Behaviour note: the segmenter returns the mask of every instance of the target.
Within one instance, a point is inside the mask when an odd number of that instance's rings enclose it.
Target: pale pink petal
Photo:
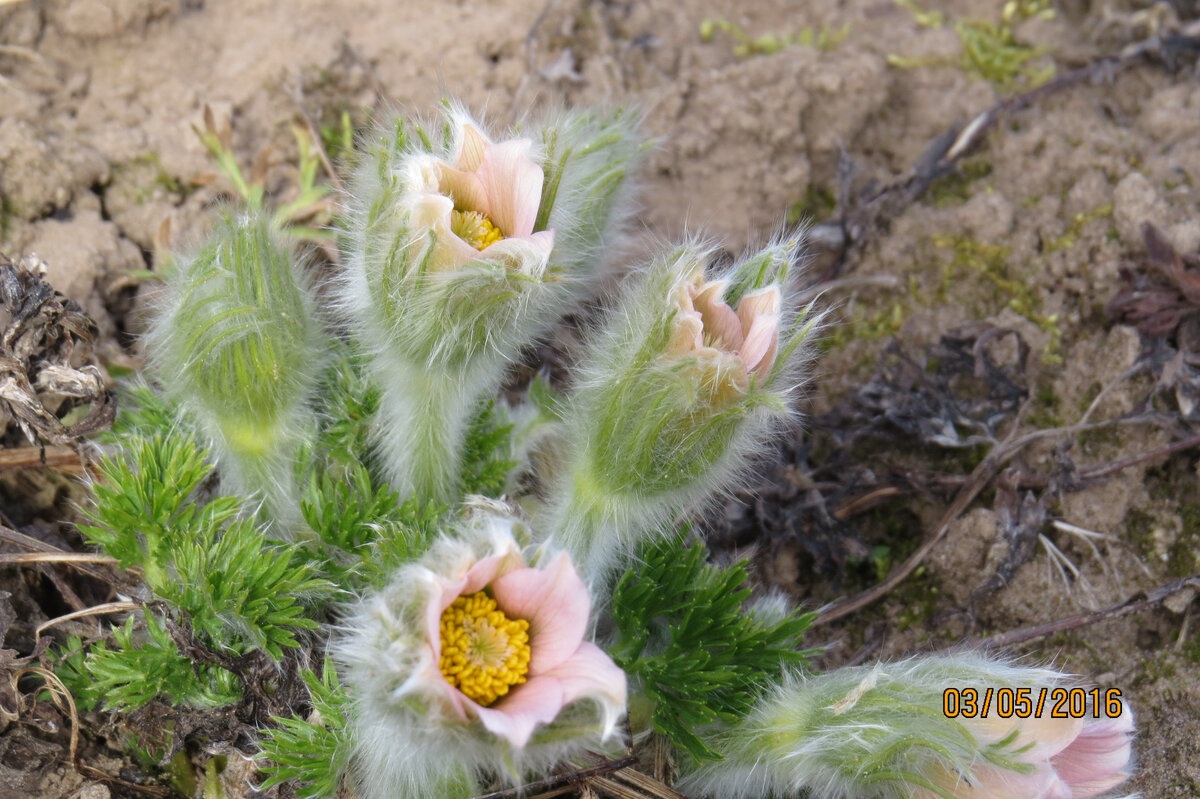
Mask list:
[[[473,594],[483,589],[501,574],[524,566],[517,552],[510,552],[504,554],[483,558],[476,562],[467,572],[460,594],[465,595]]]
[[[758,315],[751,324],[748,330],[745,341],[740,350],[739,355],[748,372],[751,372],[763,379],[768,375],[776,357],[779,332],[779,316]]]
[[[506,262],[526,275],[539,279],[544,275],[554,243],[554,231],[546,230],[521,238],[504,238],[488,246],[477,255],[477,259]]]
[[[455,164],[458,170],[473,171],[480,167],[487,147],[491,144],[481,131],[471,123],[464,121],[460,134],[459,149]]]
[[[1014,728],[1019,731],[1015,741],[1006,746],[1007,752],[1018,752],[1022,762],[1035,763],[1046,761],[1068,747],[1078,736],[1083,727],[1083,720],[1053,718],[1045,716],[1021,720],[1000,718],[998,714],[992,713],[988,718],[971,720],[970,729],[985,743],[994,743],[1006,738]]]
[[[564,687],[564,705],[584,696],[598,696],[624,707],[627,697],[627,686],[626,675],[605,652],[593,643],[583,642],[575,653],[565,661],[547,672],[546,676],[556,677]]]
[[[485,213],[506,237],[526,237],[532,233],[541,201],[541,195],[544,176],[543,170],[528,157],[533,143],[527,139],[515,139],[488,146],[477,174],[487,196],[487,212]]]
[[[462,587],[465,581],[465,577],[453,578],[446,578],[436,574],[432,574],[432,584],[430,599],[425,608],[425,618],[426,632],[435,664],[440,662],[441,650],[440,620],[442,614],[462,592]]]
[[[440,654],[431,659],[426,657],[414,673],[411,681],[415,683],[419,682],[424,690],[432,692],[436,701],[446,710],[463,722],[468,721],[468,712],[474,712],[477,705],[447,681],[440,669]]]
[[[1086,724],[1078,737],[1064,750],[1052,758],[1052,764],[1062,779],[1070,785],[1075,797],[1080,799],[1101,794],[1125,781],[1131,754],[1132,715],[1126,708],[1119,718],[1096,721]]]
[[[707,340],[722,349],[735,353],[742,345],[744,337],[738,316],[725,302],[722,296],[727,285],[725,281],[714,281],[704,285],[693,299],[694,306],[700,313],[704,322]]]
[[[439,179],[439,191],[453,199],[453,208],[462,211],[475,211],[491,219],[491,209],[487,191],[477,172],[465,172],[441,163]]]
[[[958,799],[1072,799],[1069,789],[1046,763],[1041,763],[1033,773],[1026,774],[981,763],[972,769],[970,782],[955,775],[947,775],[934,783],[949,791]]]
[[[673,322],[673,326],[670,337],[665,349],[667,354],[676,355],[687,355],[698,351],[704,348],[703,337],[704,324],[698,312],[681,312]]]
[[[781,311],[782,297],[779,288],[775,286],[770,286],[746,295],[738,302],[737,315],[741,323],[743,333],[748,336],[752,325],[758,315],[778,317]]]
[[[529,621],[531,656],[529,675],[536,676],[542,674],[564,662],[580,648],[588,623],[590,600],[587,588],[576,572],[566,553],[559,553],[545,569],[517,569],[498,578],[492,585],[492,592],[499,608],[510,618],[520,618]]]
[[[414,228],[427,230],[436,238],[433,250],[423,261],[425,270],[429,273],[442,273],[453,272],[464,264],[478,257],[478,252],[454,233],[451,228],[450,215],[453,209],[453,204],[449,198],[436,194],[425,194],[416,196],[410,207],[410,222]]]
[[[564,704],[562,686],[556,678],[544,677],[530,677],[527,682],[515,688],[491,708],[485,708],[474,704],[473,710],[487,730],[496,735],[507,739],[518,749],[525,746],[537,725],[554,721]]]

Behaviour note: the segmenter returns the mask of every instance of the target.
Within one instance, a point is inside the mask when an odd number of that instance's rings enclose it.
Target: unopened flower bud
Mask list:
[[[284,536],[299,519],[294,470],[298,449],[314,427],[313,414],[308,404],[317,382],[327,340],[316,317],[309,281],[294,260],[291,252],[264,217],[248,213],[225,212],[200,250],[178,258],[167,288],[167,301],[150,328],[148,346],[159,381],[195,421],[214,447],[228,490],[262,496]]]
[[[1082,799],[1101,795],[1128,779],[1132,717],[1126,707],[1113,718],[1097,719],[1090,704],[1084,718],[1051,718],[1048,705],[1042,717],[1001,716],[997,705],[948,715],[943,701],[946,690],[976,690],[980,698],[1003,690],[1034,705],[1040,692],[1065,684],[1065,675],[1046,669],[1018,667],[977,655],[965,655],[916,658],[903,662],[792,677],[765,695],[746,718],[714,736],[712,742],[723,760],[690,766],[678,784],[682,791],[722,799],[754,799],[766,795],[809,795],[822,799],[857,797],[864,799]]]
[[[716,492],[729,491],[769,434],[794,415],[788,404],[808,351],[804,347],[819,316],[809,308],[794,314],[787,306],[787,269],[795,254],[796,241],[775,244],[713,277],[706,273],[712,251],[691,242],[659,256],[635,282],[582,367],[584,374],[573,394],[565,425],[570,435],[568,465],[553,492],[551,526],[588,571],[598,576],[612,570],[620,553],[635,551],[638,538],[657,532],[676,514]]]

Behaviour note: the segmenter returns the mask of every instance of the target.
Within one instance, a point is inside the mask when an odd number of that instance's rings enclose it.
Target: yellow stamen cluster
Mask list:
[[[476,249],[481,251],[492,244],[504,238],[499,228],[489,219],[479,212],[453,210],[451,218],[451,228],[454,233]]]
[[[459,596],[442,614],[440,622],[441,656],[439,668],[449,683],[478,704],[487,707],[507,693],[512,686],[525,682],[531,655],[528,632],[529,622],[523,619],[510,619],[498,608],[495,600],[481,591],[469,596]]]

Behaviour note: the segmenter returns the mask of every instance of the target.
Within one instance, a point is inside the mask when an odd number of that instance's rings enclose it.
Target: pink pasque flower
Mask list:
[[[1109,719],[1059,719],[1055,718],[1003,719],[994,713],[984,719],[962,720],[979,741],[986,745],[1005,741],[1005,752],[1015,752],[1014,760],[1034,768],[1031,772],[1023,774],[991,764],[972,766],[970,781],[947,771],[934,779],[934,784],[957,799],[1086,799],[1106,793],[1128,779],[1131,753],[1132,715],[1127,706],[1123,706],[1121,716]],[[914,799],[936,799],[936,794],[923,788],[914,792]],[[1017,735],[1013,741],[1006,740],[1015,730]]]
[[[441,539],[421,562],[403,568],[387,591],[366,603],[353,627],[357,634],[341,644],[339,658],[349,666],[351,682],[357,679],[363,703],[380,703],[402,713],[415,704],[423,708],[428,720],[458,735],[473,728],[476,720],[487,733],[521,751],[539,726],[551,724],[567,706],[587,699],[601,711],[597,729],[600,740],[609,738],[626,707],[626,676],[598,646],[584,639],[590,627],[591,596],[565,552],[543,556],[537,566],[528,566],[511,532],[513,521],[501,515],[476,515],[468,539]]]
[[[457,133],[452,164],[431,155],[418,157],[409,163],[414,172],[409,185],[416,187],[408,208],[413,229],[426,231],[435,237],[435,245],[426,264],[431,272],[451,272],[470,262],[499,261],[524,274],[540,279],[547,265],[554,240],[553,230],[533,231],[540,205],[545,172],[529,157],[533,141],[523,138],[492,143],[469,118],[456,114]]]
[[[763,380],[768,377],[777,355],[782,297],[779,287],[772,285],[741,297],[735,312],[723,299],[729,281],[704,281],[702,273],[698,272],[676,288],[674,301],[678,307],[667,349],[670,354],[693,356],[699,359],[706,374],[706,380],[716,395],[725,399],[744,393],[748,389],[751,377]]]

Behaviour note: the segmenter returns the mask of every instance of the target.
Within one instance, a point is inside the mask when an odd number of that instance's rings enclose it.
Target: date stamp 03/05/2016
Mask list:
[[[1080,688],[989,688],[984,689],[970,688],[946,688],[943,693],[943,712],[947,718],[984,718],[994,713],[1001,718],[1040,718],[1046,716],[1053,718],[1119,718],[1123,711],[1123,702],[1120,689]]]

